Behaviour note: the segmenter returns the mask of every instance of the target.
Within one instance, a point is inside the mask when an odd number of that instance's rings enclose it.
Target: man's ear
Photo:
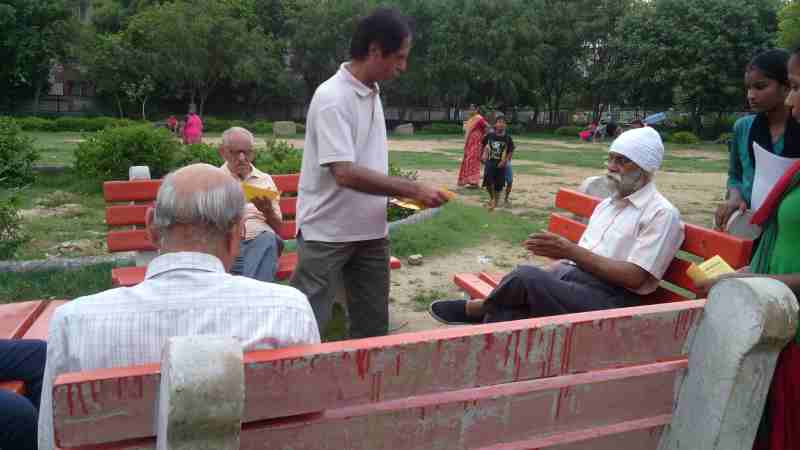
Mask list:
[[[223,144],[216,148],[218,149],[217,150],[219,155],[223,160],[227,162],[227,160],[225,157],[225,152]]]
[[[157,230],[152,226],[154,218],[154,207],[148,207],[145,217],[145,221],[146,231],[147,235],[150,240],[155,246],[159,246],[160,236]]]
[[[240,242],[242,238],[242,229],[240,223],[236,223],[229,232],[227,238],[226,244],[228,253],[232,255],[233,259],[239,256],[240,246]]]

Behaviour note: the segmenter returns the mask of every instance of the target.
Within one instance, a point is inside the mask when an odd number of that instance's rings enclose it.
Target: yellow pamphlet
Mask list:
[[[425,205],[419,201],[414,199],[396,198],[391,198],[390,203],[396,206],[407,209],[416,210],[421,210],[426,209]],[[443,188],[439,190],[444,192],[448,199],[451,200],[457,195],[447,189]]]
[[[269,189],[256,186],[242,182],[241,185],[244,193],[245,199],[249,202],[254,198],[260,197],[264,197],[270,200],[275,200],[280,197],[280,193],[276,190]]]
[[[723,274],[735,272],[735,270],[723,259],[718,255],[717,255],[699,264],[692,263],[686,273],[695,283],[718,277]]]

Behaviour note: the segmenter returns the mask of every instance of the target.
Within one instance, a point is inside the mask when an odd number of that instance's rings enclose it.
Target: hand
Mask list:
[[[746,203],[738,192],[739,191],[731,190],[731,196],[724,202],[719,205],[715,214],[715,221],[716,229],[720,231],[725,231],[725,228],[730,217],[736,210],[743,212],[747,209]]]
[[[499,163],[498,164],[498,168],[504,168],[506,166],[507,162],[504,160],[503,160]]]
[[[273,204],[271,200],[265,197],[256,197],[251,199],[251,201],[256,208],[264,215],[266,223],[274,230],[277,232],[282,222],[281,217],[277,214],[273,208]]]
[[[450,197],[445,191],[420,183],[416,194],[414,198],[429,208],[437,207],[449,201]]]
[[[553,233],[546,232],[531,234],[524,243],[525,248],[535,255],[542,256],[554,259],[573,259],[573,255],[577,245],[565,238]]]

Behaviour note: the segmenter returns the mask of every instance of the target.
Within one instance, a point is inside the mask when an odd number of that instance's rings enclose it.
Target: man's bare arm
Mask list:
[[[337,162],[329,164],[329,167],[338,185],[369,194],[410,198],[420,201],[428,207],[436,207],[448,201],[448,195],[441,190],[401,177],[392,177],[367,168],[358,166],[350,162]]]

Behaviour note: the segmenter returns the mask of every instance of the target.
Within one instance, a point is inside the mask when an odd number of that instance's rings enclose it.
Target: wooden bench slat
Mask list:
[[[23,381],[14,380],[12,381],[8,381],[0,382],[0,390],[10,391],[18,395],[25,395],[25,387]]]
[[[22,337],[47,306],[47,301],[28,301],[26,302],[12,303],[0,305],[0,338],[5,339],[18,339]]]
[[[629,308],[429,331],[249,353],[245,355],[245,376],[246,388],[245,423],[441,392],[573,374],[617,367],[685,359],[685,340],[702,315],[703,300]],[[62,375],[57,379],[54,393],[55,415],[62,439],[61,446],[68,446],[153,436],[153,406],[159,386],[158,367],[152,366],[130,376],[130,369],[115,369]],[[92,418],[92,426],[87,426],[88,417]],[[113,415],[102,411],[116,411]]]
[[[107,234],[107,247],[110,252],[137,251],[156,251],[157,247],[151,242],[145,229],[138,229],[136,230],[128,230],[112,231]]]
[[[116,226],[138,225],[145,226],[146,211],[153,205],[152,201],[147,203],[131,205],[114,205],[106,207],[106,223],[109,227]]]
[[[271,175],[272,178],[278,189],[281,193],[298,193],[300,174],[297,174],[291,174]]]
[[[289,217],[295,217],[297,210],[297,197],[282,197],[279,201],[281,212],[284,218]]]
[[[49,328],[49,323],[56,308],[68,302],[64,300],[51,300],[44,303],[47,303],[46,307],[29,328],[23,336],[23,339],[34,339],[47,340]]]
[[[292,220],[284,220],[281,225],[281,229],[278,230],[278,234],[282,239],[287,240],[292,240],[296,238],[296,234],[297,230],[296,222]]]
[[[494,286],[487,283],[478,276],[471,273],[456,273],[453,279],[456,285],[465,291],[469,298],[485,298],[490,294]]]
[[[685,224],[685,239],[681,249],[688,252],[706,259],[719,255],[732,267],[737,269],[749,264],[752,250],[753,241],[741,239],[729,234],[716,231],[690,224]]]
[[[108,181],[103,183],[104,200],[107,202],[153,201],[156,197],[162,180],[134,180],[132,181]]]
[[[548,231],[557,234],[566,238],[573,242],[578,242],[586,228],[586,225],[582,223],[564,216],[557,213],[551,213],[550,220],[548,226]]]
[[[579,216],[587,218],[591,216],[595,208],[602,201],[599,198],[585,194],[576,190],[562,188],[557,191],[555,198],[555,207],[563,209]]]

